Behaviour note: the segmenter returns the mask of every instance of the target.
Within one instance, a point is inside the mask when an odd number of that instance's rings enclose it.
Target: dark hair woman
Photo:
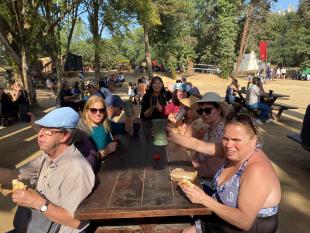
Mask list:
[[[169,93],[165,90],[163,80],[158,76],[154,76],[150,82],[150,86],[148,90],[144,96],[143,95],[141,110],[141,118],[146,119],[152,119],[165,118],[165,116],[163,112],[163,107],[168,104],[167,103],[171,97],[170,97]]]

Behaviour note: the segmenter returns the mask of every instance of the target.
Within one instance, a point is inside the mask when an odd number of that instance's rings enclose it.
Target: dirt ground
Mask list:
[[[306,151],[299,145],[286,137],[287,134],[300,132],[305,109],[310,102],[310,82],[293,80],[282,80],[278,81],[273,81],[265,85],[265,90],[273,89],[275,93],[288,94],[290,98],[282,99],[277,101],[299,106],[299,109],[290,111],[284,111],[280,121],[276,121],[262,126],[263,136],[263,149],[269,157],[273,164],[281,180],[282,192],[282,198],[279,209],[279,225],[277,233],[306,233],[310,232],[310,194],[309,190],[310,184],[310,153]],[[0,166],[10,167],[19,166],[39,155],[38,147],[36,144],[36,137],[35,133],[29,124],[21,123],[17,123],[6,128],[0,128]],[[223,96],[225,95],[225,90],[230,81],[221,79],[211,75],[206,75],[196,74],[188,79],[204,93],[210,91],[216,92]],[[0,195],[0,233],[8,231],[12,228],[12,221],[16,207],[9,198],[5,198]],[[48,90],[36,90],[40,107],[34,112],[38,118],[46,113],[54,106],[55,100],[55,96],[47,91]],[[241,86],[246,86],[247,80],[240,80]],[[164,77],[165,82],[173,81]],[[130,80],[138,80],[131,77]]]

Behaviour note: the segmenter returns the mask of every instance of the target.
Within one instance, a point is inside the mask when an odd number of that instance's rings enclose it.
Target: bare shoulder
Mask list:
[[[273,167],[271,162],[264,152],[260,150],[257,150],[249,160],[247,167],[244,172],[244,177],[250,176],[250,177],[254,176],[258,176],[261,181],[265,182],[277,180],[278,180],[278,177]]]

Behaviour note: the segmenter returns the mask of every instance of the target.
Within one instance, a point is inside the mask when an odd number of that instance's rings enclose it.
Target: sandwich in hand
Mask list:
[[[17,179],[13,179],[12,182],[12,189],[1,188],[3,187],[0,184],[0,192],[5,196],[7,196],[13,192],[13,190],[20,189],[26,189],[27,186],[21,181],[20,181]]]
[[[180,168],[175,168],[170,174],[171,179],[174,181],[178,182],[179,185],[184,185],[189,187],[193,187],[193,186],[192,182],[196,179],[197,175],[197,171],[193,172],[185,171],[184,169]]]

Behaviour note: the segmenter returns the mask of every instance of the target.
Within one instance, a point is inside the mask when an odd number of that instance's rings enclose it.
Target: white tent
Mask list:
[[[254,52],[253,50],[250,54],[244,54],[242,61],[240,65],[240,72],[257,72],[259,70],[258,61]]]

